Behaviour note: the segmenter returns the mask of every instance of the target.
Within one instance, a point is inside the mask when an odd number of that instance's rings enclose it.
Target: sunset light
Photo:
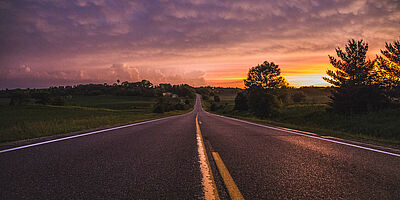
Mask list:
[[[119,79],[132,82],[147,79],[154,83],[170,82],[175,84],[186,83],[196,86],[207,85],[237,87],[244,87],[240,79],[245,78],[249,68],[268,60],[280,65],[283,74],[292,86],[321,85],[330,85],[321,78],[329,67],[328,55],[334,55],[336,47],[353,38],[366,40],[370,46],[369,54],[374,58],[386,41],[394,41],[399,35],[399,11],[397,2],[387,1],[341,1],[337,2],[301,1],[281,1],[266,3],[258,0],[241,2],[187,1],[92,1],[79,0],[75,1],[1,1],[0,8],[2,14],[1,31],[0,88],[33,87],[42,87],[91,83],[112,83]]]

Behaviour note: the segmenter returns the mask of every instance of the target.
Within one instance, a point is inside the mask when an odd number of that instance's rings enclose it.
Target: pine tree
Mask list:
[[[378,86],[373,84],[374,76],[373,77],[374,61],[366,60],[366,56],[368,49],[368,44],[362,41],[355,41],[354,39],[349,41],[345,47],[345,51],[339,48],[336,48],[336,52],[339,60],[329,55],[331,65],[337,70],[327,70],[327,74],[331,78],[323,77],[324,80],[336,86],[336,90],[333,90],[331,98],[332,100],[331,105],[335,111],[346,113],[356,113],[381,109],[387,105],[387,98],[382,89]]]
[[[369,60],[366,60],[366,56],[368,49],[368,44],[363,42],[363,40],[357,41],[353,40],[349,40],[348,44],[345,47],[345,53],[341,48],[336,48],[336,53],[340,60],[339,60],[334,57],[329,55],[330,62],[336,70],[327,70],[327,75],[332,78],[323,77],[324,80],[336,86],[341,87],[350,87],[360,85],[369,85],[369,75],[374,66],[373,62]]]
[[[393,44],[387,42],[385,46],[386,48],[385,50],[381,50],[381,52],[386,58],[386,59],[380,56],[376,59],[377,63],[376,63],[378,67],[376,74],[379,74],[379,79],[384,86],[387,87],[393,88],[394,87],[399,87],[400,85],[400,41],[399,40],[394,42]]]

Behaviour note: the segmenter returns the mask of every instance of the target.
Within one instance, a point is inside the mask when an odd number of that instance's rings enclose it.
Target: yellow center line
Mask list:
[[[198,147],[198,151],[199,157],[200,167],[202,174],[202,179],[203,189],[205,197],[205,199],[214,199],[219,200],[218,190],[217,190],[212,172],[206,151],[198,120],[198,115],[196,115],[196,136]]]
[[[225,165],[222,160],[218,152],[212,152],[213,157],[221,176],[222,177],[229,194],[232,200],[237,200],[235,199],[241,200],[245,199],[244,198],[238,188],[234,181]]]

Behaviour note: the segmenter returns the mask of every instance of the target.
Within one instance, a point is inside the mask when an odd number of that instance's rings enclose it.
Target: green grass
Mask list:
[[[67,106],[60,106],[42,105],[34,104],[18,106],[10,106],[4,103],[0,103],[0,138],[0,142],[6,142],[34,138],[78,131],[94,128],[99,128],[136,122],[185,113],[189,111],[173,111],[161,114],[152,113],[152,107],[156,102],[156,98],[139,97],[141,98],[129,97],[99,96],[90,97],[86,96],[72,98]]]
[[[259,123],[266,124],[313,132],[318,134],[363,141],[394,146],[400,146],[400,130],[397,125],[400,124],[400,108],[396,109],[390,109],[377,112],[360,114],[344,115],[335,113],[329,111],[327,103],[329,99],[328,97],[329,93],[321,94],[322,93],[307,94],[305,91],[306,97],[306,101],[301,103],[292,103],[281,108],[279,116],[268,119],[258,119],[248,112],[243,112],[233,111],[234,105],[234,97],[226,97],[221,95],[221,101],[219,104],[227,105],[222,109],[218,109],[215,113],[242,119]],[[210,110],[210,106],[213,100],[202,103],[206,110]]]

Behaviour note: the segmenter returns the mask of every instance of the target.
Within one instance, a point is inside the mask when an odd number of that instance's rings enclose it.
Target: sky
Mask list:
[[[369,43],[368,57],[372,59],[384,48],[386,42],[392,42],[400,39],[400,0],[282,0],[278,1],[256,0],[239,1],[229,0],[157,0],[124,1],[108,0],[0,0],[0,89],[11,88],[37,88],[62,85],[71,85],[91,83],[115,83],[117,79],[132,82],[148,79],[154,84],[163,83],[181,84],[185,83],[195,86],[243,87],[243,81],[249,69],[266,61],[278,64],[284,76],[292,86],[329,85],[321,78],[330,67],[328,55],[335,55],[335,48],[344,46],[349,39],[363,40]]]

